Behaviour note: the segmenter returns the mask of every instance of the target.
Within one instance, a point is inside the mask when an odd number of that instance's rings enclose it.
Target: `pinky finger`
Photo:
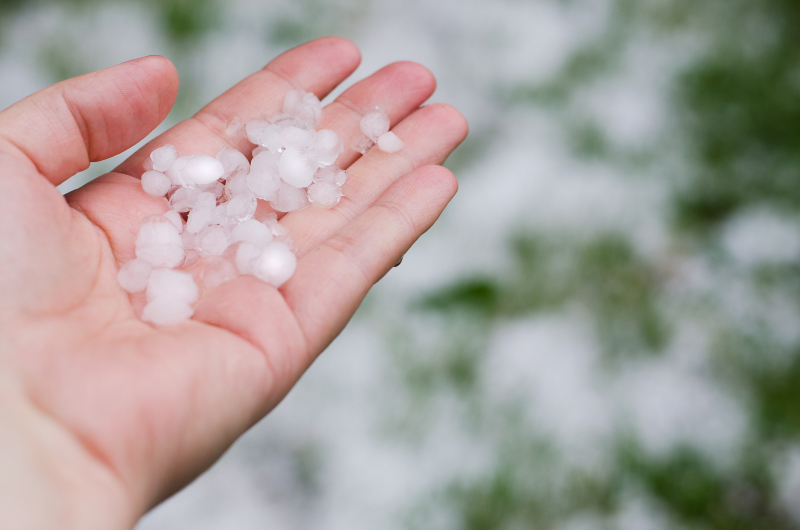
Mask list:
[[[293,311],[312,351],[321,351],[341,330],[355,311],[368,290],[395,264],[418,238],[434,223],[457,190],[457,181],[450,171],[440,166],[425,166],[415,170],[399,179],[369,208],[360,214],[329,239],[302,257],[292,278],[281,290],[287,303]]]

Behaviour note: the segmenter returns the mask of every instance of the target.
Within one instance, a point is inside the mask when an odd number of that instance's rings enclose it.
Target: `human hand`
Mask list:
[[[322,127],[336,130],[346,147],[336,164],[349,170],[344,199],[331,210],[309,207],[285,215],[280,222],[288,228],[297,248],[298,266],[294,276],[278,290],[247,275],[202,294],[192,319],[172,327],[153,327],[136,318],[142,301],[123,292],[115,278],[120,265],[134,257],[134,242],[141,218],[168,210],[167,200],[144,194],[139,182],[145,160],[154,148],[171,143],[182,154],[214,154],[226,144],[247,154],[253,147],[242,133],[233,133],[229,124],[279,112],[286,91],[297,87],[323,97],[357,68],[359,53],[349,41],[327,37],[290,50],[213,101],[194,116],[155,139],[112,172],[64,197],[54,187],[95,161],[108,158],[134,145],[166,117],[177,92],[177,74],[170,62],[157,56],[140,59],[54,85],[0,112],[0,191],[5,199],[0,217],[0,528],[130,529],[142,514],[204,471],[238,436],[272,409],[348,321],[367,291],[433,223],[457,189],[453,174],[438,166],[466,135],[467,125],[457,110],[438,104],[417,108],[433,93],[434,81],[428,70],[411,63],[394,63],[351,87],[325,109]],[[385,108],[406,148],[393,155],[374,150],[362,156],[350,148],[361,116],[377,104]]]

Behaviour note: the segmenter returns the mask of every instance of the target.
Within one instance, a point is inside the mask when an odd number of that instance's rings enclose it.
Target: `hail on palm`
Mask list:
[[[164,214],[143,218],[135,243],[136,258],[124,264],[117,275],[123,289],[131,293],[145,292],[146,304],[141,314],[142,320],[159,325],[171,325],[192,317],[200,292],[196,276],[204,287],[213,288],[240,275],[251,275],[278,288],[292,276],[297,264],[291,239],[285,227],[278,222],[277,212],[291,212],[310,205],[329,209],[340,202],[348,173],[334,164],[344,149],[341,138],[331,129],[319,129],[323,108],[315,95],[295,89],[286,94],[282,113],[266,119],[254,119],[245,124],[247,139],[256,145],[250,160],[237,150],[226,146],[213,157],[204,154],[181,156],[173,145],[163,145],[150,154],[152,168],[142,175],[141,184],[146,193],[168,199],[170,209]],[[378,107],[361,117],[360,126],[361,136],[354,141],[354,148],[364,154],[375,145],[383,151],[394,152],[403,148],[403,143],[391,130],[388,115]],[[270,209],[258,208],[260,202],[269,204]]]

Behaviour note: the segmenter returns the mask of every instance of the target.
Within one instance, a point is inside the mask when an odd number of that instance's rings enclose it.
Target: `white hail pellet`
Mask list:
[[[118,276],[118,282],[125,291],[132,293],[136,293],[144,291],[147,286],[148,279],[152,270],[152,266],[144,260],[138,259],[134,259],[124,264],[120,269]]]
[[[171,145],[166,145],[154,150],[150,155],[153,165],[153,169],[160,172],[165,172],[169,170],[178,157],[177,149]]]
[[[246,179],[246,183],[250,191],[255,194],[258,198],[269,201],[275,199],[277,191],[281,186],[281,180],[278,171],[278,155],[268,151],[264,151],[255,156],[251,163],[250,171]]]
[[[186,272],[164,268],[152,270],[147,283],[147,290],[146,294],[148,302],[163,298],[166,298],[190,304],[196,302],[199,297],[199,291],[197,286],[193,279],[192,275]]]
[[[217,225],[212,225],[206,227],[198,233],[195,239],[195,247],[201,256],[213,256],[222,255],[230,243],[230,238],[224,227]]]
[[[283,113],[295,116],[301,120],[309,122],[314,127],[318,126],[321,121],[322,111],[320,100],[313,94],[298,90],[292,90],[287,93],[284,100]]]
[[[281,154],[278,163],[279,174],[282,180],[287,183],[298,188],[307,187],[313,180],[313,176],[317,168],[317,166],[311,158],[300,149],[293,147],[287,147]]]
[[[329,166],[333,164],[344,149],[342,141],[334,131],[327,129],[323,129],[316,133],[313,140],[314,142],[313,148],[317,159],[320,165]]]
[[[263,248],[272,241],[274,236],[270,228],[254,219],[249,219],[237,225],[232,231],[232,242],[247,241],[261,248]]]
[[[330,208],[338,204],[342,195],[341,188],[332,182],[326,181],[319,181],[321,182],[312,183],[308,188],[307,192],[309,202],[317,206],[325,208]]]
[[[197,155],[191,157],[182,171],[182,176],[189,182],[196,184],[208,184],[217,180],[223,176],[224,170],[222,163],[216,159],[207,155]]]
[[[245,175],[249,172],[250,164],[246,157],[239,151],[226,146],[218,152],[215,158],[223,165],[223,173],[222,178],[229,180],[236,175],[242,173]]]
[[[167,298],[160,298],[147,304],[142,311],[141,318],[144,321],[163,326],[175,325],[190,318],[194,312],[192,305],[188,303]]]
[[[377,143],[379,149],[384,152],[391,153],[396,152],[404,148],[404,143],[401,139],[397,137],[395,133],[389,131],[380,136]]]
[[[276,213],[266,213],[258,207],[268,202],[274,211],[291,212],[307,206],[331,207],[339,202],[347,173],[333,164],[345,148],[339,136],[332,130],[315,130],[321,122],[322,108],[317,96],[300,91],[290,91],[285,97],[283,113],[268,119],[251,120],[243,127],[248,139],[255,145],[251,160],[235,149],[224,147],[214,157],[203,154],[180,156],[174,146],[166,145],[154,150],[145,164],[147,170],[141,178],[144,192],[168,199],[169,209],[164,215],[145,217],[136,238],[136,258],[121,267],[118,276],[119,285],[131,294],[146,291],[146,304],[141,315],[142,320],[158,325],[172,325],[191,317],[200,292],[195,275],[203,289],[213,289],[241,274],[248,274],[276,287],[283,285],[293,274],[297,264],[288,230],[279,222]],[[390,125],[384,112],[376,111],[362,119],[362,131],[366,124],[371,142],[394,139],[386,134]],[[192,269],[192,274],[178,268]]]
[[[379,108],[378,109],[364,115],[360,121],[360,129],[363,134],[373,142],[377,142],[380,136],[389,131],[390,125],[390,121],[386,112]]]
[[[284,182],[282,182],[275,199],[270,201],[270,206],[275,210],[281,212],[291,212],[299,209],[309,204],[306,189],[296,187]]]
[[[243,274],[253,275],[253,265],[256,259],[261,255],[262,249],[258,246],[248,241],[243,241],[238,246],[235,259],[238,270]]]
[[[288,246],[280,242],[273,242],[256,258],[252,266],[254,275],[258,278],[272,285],[277,288],[287,281],[295,271],[297,263],[297,259]]]
[[[149,194],[156,196],[165,196],[172,186],[170,178],[160,171],[152,170],[144,173],[141,178],[142,189]]]
[[[154,267],[175,267],[181,264],[185,257],[185,252],[180,234],[174,224],[162,216],[145,219],[141,226],[135,242],[135,253],[138,258],[145,261]]]
[[[179,233],[183,231],[183,220],[179,213],[173,210],[169,210],[163,214],[163,217],[170,221],[175,226]]]

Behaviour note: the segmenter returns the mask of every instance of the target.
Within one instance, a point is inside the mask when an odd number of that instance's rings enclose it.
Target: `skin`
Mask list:
[[[361,56],[353,44],[340,38],[322,38],[288,51],[143,148],[115,170],[63,198],[55,186],[95,161],[106,159],[134,145],[167,116],[179,88],[175,67],[163,57],[146,57],[50,86],[0,113],[0,192],[5,199],[0,229],[0,528],[131,529],[141,515],[206,470],[241,434],[276,406],[307,368],[344,327],[367,292],[435,221],[458,187],[454,175],[439,165],[467,134],[467,124],[458,111],[440,103],[419,107],[434,92],[434,77],[423,67],[409,62],[393,63],[351,87],[325,109],[322,127],[335,130],[349,147],[357,134],[360,117],[377,105],[386,109],[405,149],[393,155],[374,150],[363,156],[348,148],[337,162],[349,172],[342,202],[330,211],[312,207],[282,217],[298,249],[296,274],[278,290],[247,275],[203,293],[192,320],[170,327],[154,327],[137,319],[143,299],[124,293],[115,280],[120,264],[133,258],[135,236],[142,217],[168,210],[166,200],[144,194],[138,181],[151,150],[172,143],[181,154],[214,154],[226,144],[247,153],[254,147],[234,127],[250,119],[280,112],[285,91],[299,87],[322,98],[356,69]]]

